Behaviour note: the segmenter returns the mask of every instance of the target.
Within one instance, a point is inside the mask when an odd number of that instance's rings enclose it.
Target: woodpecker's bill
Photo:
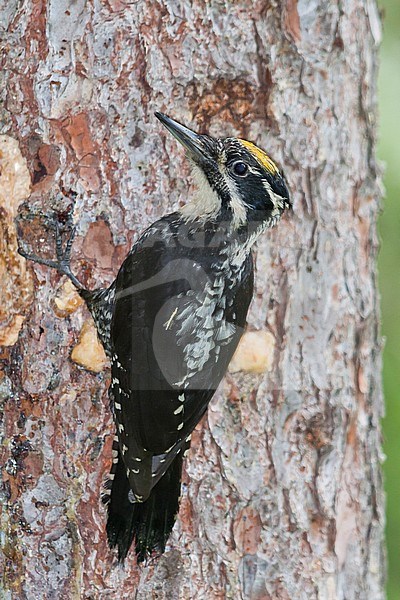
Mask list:
[[[56,268],[71,278],[84,298],[95,321],[99,335],[111,359],[112,379],[109,391],[116,425],[112,468],[105,495],[108,511],[107,533],[111,547],[117,546],[120,560],[124,559],[133,540],[139,562],[154,552],[162,553],[178,512],[183,454],[189,447],[191,433],[205,412],[209,402],[226,371],[246,324],[246,318],[253,291],[253,267],[251,247],[262,232],[276,223],[290,203],[289,194],[282,174],[266,153],[251,142],[231,137],[218,139],[196,133],[161,113],[156,113],[157,118],[184,147],[191,163],[197,188],[192,198],[183,208],[154,222],[136,242],[121,267],[116,279],[108,289],[88,291],[81,286],[69,269],[70,239],[64,254],[58,241],[57,261],[38,260]]]

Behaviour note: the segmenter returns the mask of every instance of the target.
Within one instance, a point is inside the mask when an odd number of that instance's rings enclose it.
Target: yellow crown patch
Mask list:
[[[245,146],[261,165],[267,169],[270,173],[275,174],[279,173],[279,170],[275,164],[266,153],[259,148],[254,144],[246,140],[240,139],[238,140]]]

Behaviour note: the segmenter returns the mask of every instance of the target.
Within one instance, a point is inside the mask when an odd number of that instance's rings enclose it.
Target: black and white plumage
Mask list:
[[[105,496],[108,506],[107,532],[110,545],[118,547],[119,559],[124,559],[133,540],[139,562],[154,551],[163,552],[178,511],[183,453],[190,445],[190,434],[205,412],[209,402],[226,371],[246,324],[246,318],[253,291],[253,266],[251,248],[258,236],[278,221],[286,206],[290,205],[288,190],[277,167],[265,153],[250,142],[233,138],[217,139],[197,134],[162,114],[156,113],[157,117],[184,146],[193,165],[197,189],[193,199],[180,210],[164,217],[150,226],[136,243],[122,265],[115,281],[109,289],[92,292],[80,289],[93,316],[102,342],[111,359],[111,376],[110,395],[116,426],[112,469]],[[65,260],[59,260],[59,270],[71,276]]]

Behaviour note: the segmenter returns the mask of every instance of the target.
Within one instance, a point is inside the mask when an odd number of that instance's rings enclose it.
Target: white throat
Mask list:
[[[189,221],[193,221],[198,220],[202,222],[205,222],[214,218],[218,215],[221,209],[221,200],[216,192],[211,187],[206,177],[201,169],[197,165],[193,165],[192,174],[196,188],[193,197],[190,202],[181,208],[179,212],[180,212],[184,220]]]

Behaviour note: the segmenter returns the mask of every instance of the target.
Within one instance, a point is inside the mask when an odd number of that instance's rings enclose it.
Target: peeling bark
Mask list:
[[[382,190],[375,160],[376,74],[379,21],[374,0],[254,2],[185,1],[61,0],[0,0],[1,60],[0,212],[1,216],[0,269],[2,300],[0,309],[1,507],[1,546],[2,598],[50,598],[203,598],[380,600],[383,596],[384,566],[380,428],[382,412],[380,348],[376,275],[376,219]],[[49,256],[54,252],[54,237],[45,220],[54,207],[74,216],[77,227],[73,267],[80,279],[90,288],[110,283],[136,235],[157,218],[186,201],[189,169],[176,145],[151,115],[156,109],[213,134],[236,135],[256,141],[284,166],[295,204],[294,213],[261,239],[257,252],[257,285],[248,330],[259,331],[263,368],[251,369],[242,355],[241,370],[229,373],[195,434],[187,462],[180,514],[165,556],[138,569],[132,555],[121,569],[106,544],[105,512],[99,501],[102,480],[109,471],[113,430],[106,393],[110,375],[106,367],[89,372],[70,359],[89,316],[57,274],[39,265],[27,265],[17,254],[13,219],[21,201],[22,235],[31,247]]]

